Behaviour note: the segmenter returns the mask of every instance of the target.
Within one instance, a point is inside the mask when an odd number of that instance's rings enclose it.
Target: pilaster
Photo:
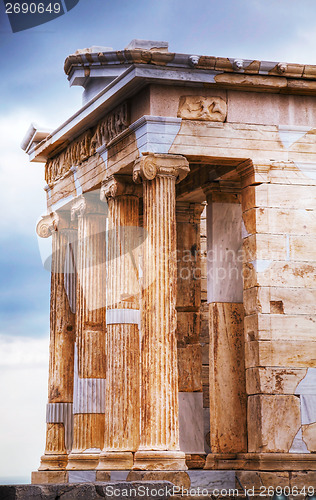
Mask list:
[[[245,375],[243,319],[242,244],[242,213],[240,201],[240,187],[238,183],[222,181],[210,184],[204,189],[207,199],[207,292],[209,307],[209,321],[210,340],[209,363],[210,405],[210,437],[211,453],[208,455],[205,468],[214,468],[214,464],[219,460],[225,460],[247,450],[246,392]]]

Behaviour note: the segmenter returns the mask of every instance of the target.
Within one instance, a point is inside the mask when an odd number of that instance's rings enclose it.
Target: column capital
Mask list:
[[[138,197],[142,196],[142,191],[141,187],[132,182],[131,176],[121,175],[113,175],[108,178],[102,183],[101,188],[100,197],[101,201],[105,201],[112,198],[125,195]]]
[[[87,193],[76,198],[73,203],[71,209],[71,220],[75,220],[76,217],[80,218],[88,214],[105,214],[104,207],[100,202],[100,197],[99,192],[95,193],[96,192],[90,192],[92,193]]]
[[[133,174],[133,182],[140,183],[141,181],[152,180],[157,176],[174,176],[177,183],[184,179],[190,170],[188,161],[184,156],[178,155],[149,153],[136,160],[134,165]]]
[[[43,218],[37,223],[36,229],[36,233],[42,238],[47,238],[53,234],[58,229],[59,217],[57,213],[53,212],[51,213],[41,217]]]

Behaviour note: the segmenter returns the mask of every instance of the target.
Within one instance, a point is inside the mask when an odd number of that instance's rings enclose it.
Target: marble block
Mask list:
[[[126,481],[127,477],[129,473],[129,471],[119,471],[115,470],[110,472],[111,481]]]
[[[291,447],[289,451],[289,453],[309,453],[309,452],[305,443],[302,438],[302,429],[300,428],[293,441]]]
[[[68,482],[71,483],[80,483],[95,482],[96,480],[96,471],[91,470],[88,470],[84,471],[69,471],[68,474]]]
[[[301,395],[300,397],[301,415],[301,421],[302,425],[306,425],[308,424],[315,423],[316,421],[316,395]]]
[[[243,301],[242,262],[241,256],[242,248],[242,212],[240,204],[230,203],[210,203],[207,207],[207,292],[208,302],[228,302],[237,303]]]
[[[180,446],[180,450],[188,454],[204,454],[204,433],[203,410],[203,393],[199,392],[179,392],[179,424]]]
[[[298,385],[295,391],[296,396],[297,395],[316,395],[316,368],[308,368],[305,376]]]
[[[211,491],[218,488],[219,489],[223,488],[228,489],[230,488],[235,489],[235,471],[231,471],[227,470],[223,471],[193,471],[187,471],[191,481],[191,489],[198,488],[198,487],[207,489]]]

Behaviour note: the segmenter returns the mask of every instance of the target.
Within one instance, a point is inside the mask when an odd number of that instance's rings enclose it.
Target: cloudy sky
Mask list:
[[[0,450],[0,482],[19,477],[29,479],[30,471],[38,468],[40,455],[44,452],[49,328],[49,274],[42,267],[35,230],[36,220],[45,213],[44,170],[42,164],[29,164],[19,145],[31,122],[53,129],[81,106],[81,88],[70,88],[63,72],[63,63],[66,56],[79,48],[99,45],[122,49],[134,38],[169,41],[170,51],[185,53],[316,64],[316,0],[196,0],[80,0],[79,4],[67,14],[42,26],[13,34],[4,10],[4,3],[0,1],[0,43],[1,57],[0,100],[0,206],[1,277],[0,332]]]

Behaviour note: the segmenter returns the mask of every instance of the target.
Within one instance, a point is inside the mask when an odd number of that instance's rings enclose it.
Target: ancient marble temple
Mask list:
[[[144,477],[149,470],[166,477],[172,471],[189,478],[192,470],[233,472],[242,485],[316,485],[316,250],[316,66],[172,53],[165,42],[134,40],[124,50],[116,51],[106,47],[90,47],[67,57],[64,68],[70,84],[84,87],[82,108],[50,134],[31,125],[22,145],[32,162],[45,162],[47,210],[37,225],[38,236],[51,239],[51,292],[50,347],[46,445],[38,471],[33,473],[33,483],[107,480],[115,470],[130,478]]]

